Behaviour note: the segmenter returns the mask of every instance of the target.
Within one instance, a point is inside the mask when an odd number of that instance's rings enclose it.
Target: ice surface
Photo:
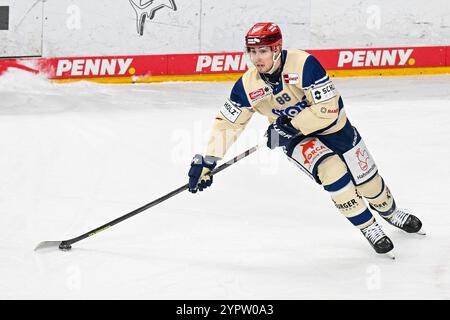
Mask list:
[[[448,207],[450,112],[450,76],[397,77],[334,79],[343,97],[349,118],[362,134],[399,206],[408,208],[421,218],[428,233],[426,237],[407,235],[378,219],[395,244],[396,261],[379,257],[362,236],[334,207],[327,193],[286,160],[281,152],[263,149],[217,175],[211,190],[193,195],[185,192],[122,223],[73,245],[70,252],[55,251],[33,252],[34,247],[43,240],[64,240],[80,235],[159,197],[185,184],[190,160],[195,153],[203,153],[214,115],[228,94],[233,83],[173,83],[138,85],[52,84],[36,76],[13,70],[0,78],[0,299],[11,299],[321,299],[450,298],[450,213]],[[255,115],[246,131],[227,155],[227,159],[260,141],[267,124],[263,117]]]

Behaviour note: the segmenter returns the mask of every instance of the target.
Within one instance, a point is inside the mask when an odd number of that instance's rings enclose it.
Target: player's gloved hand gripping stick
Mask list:
[[[70,250],[72,244],[73,244],[107,229],[129,218],[162,202],[188,189],[190,184],[188,183],[169,193],[151,202],[101,226],[72,239],[57,241],[43,241],[36,246],[35,250],[57,248],[64,250]],[[235,163],[253,153],[259,149],[261,145],[257,145],[240,154],[211,171],[207,173],[212,179],[212,176],[227,168]]]
[[[283,147],[288,146],[293,139],[298,137],[298,136],[302,135],[300,131],[294,127],[291,123],[291,119],[286,115],[282,115],[275,120],[268,128],[266,132],[267,141],[267,145],[270,149],[274,149],[277,147]]]

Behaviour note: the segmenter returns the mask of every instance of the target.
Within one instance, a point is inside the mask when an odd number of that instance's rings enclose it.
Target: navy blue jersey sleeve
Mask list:
[[[235,84],[231,92],[230,96],[230,100],[238,107],[250,107],[250,103],[248,99],[243,85],[242,78],[242,76]]]
[[[330,80],[325,70],[320,63],[314,56],[310,55],[306,60],[303,68],[302,83],[303,89],[307,89],[313,86],[315,86],[326,82]]]

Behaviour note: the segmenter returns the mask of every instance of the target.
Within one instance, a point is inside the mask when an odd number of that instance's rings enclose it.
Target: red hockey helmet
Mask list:
[[[261,22],[256,24],[246,33],[245,39],[246,47],[254,47],[269,46],[271,47],[282,46],[282,37],[281,30],[277,24],[269,22]]]

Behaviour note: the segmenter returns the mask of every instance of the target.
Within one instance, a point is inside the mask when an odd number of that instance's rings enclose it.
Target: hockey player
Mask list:
[[[384,219],[389,223],[407,232],[424,234],[421,221],[415,216],[397,207],[389,188],[379,173],[374,161],[357,129],[351,124],[346,115],[342,98],[324,69],[316,58],[304,51],[296,49],[282,50],[282,31],[275,23],[256,23],[246,34],[245,41],[247,54],[253,65],[235,84],[230,95],[216,116],[205,156],[198,154],[194,156],[189,172],[189,191],[194,193],[210,186],[214,179],[206,174],[212,170],[244,129],[255,111],[268,118],[270,124],[267,130],[267,146],[271,149],[281,147],[290,161],[323,187],[330,195],[336,207],[353,225],[361,231],[377,253],[383,254],[391,252],[394,246],[375,219],[365,202]]]

